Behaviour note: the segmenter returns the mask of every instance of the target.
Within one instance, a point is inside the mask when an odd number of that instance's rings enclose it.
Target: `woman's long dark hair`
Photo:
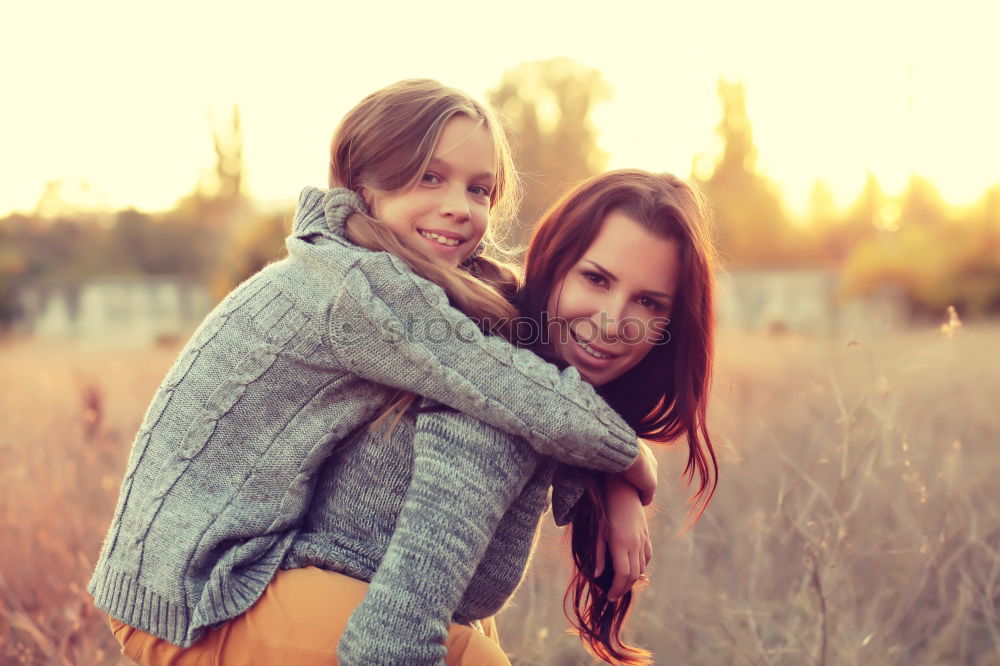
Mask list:
[[[707,229],[708,219],[702,197],[693,187],[672,175],[621,169],[589,179],[562,197],[542,218],[533,234],[526,258],[525,285],[520,298],[521,315],[538,322],[545,331],[545,310],[551,293],[591,245],[608,213],[617,209],[659,237],[674,239],[680,247],[679,291],[674,298],[666,343],[656,345],[642,362],[621,377],[600,388],[600,393],[643,439],[666,444],[686,435],[689,453],[684,475],[689,484],[697,474],[698,486],[692,497],[688,525],[693,524],[704,510],[716,487],[718,466],[705,420],[714,351],[713,271],[714,251]],[[606,518],[603,474],[589,474],[586,488],[572,519],[571,538],[575,570],[563,602],[573,601],[567,615],[587,648],[604,661],[638,665],[649,663],[650,653],[621,641],[621,628],[633,600],[631,591],[615,603],[606,596],[614,574],[610,559],[600,578],[593,575],[599,543],[599,527]]]

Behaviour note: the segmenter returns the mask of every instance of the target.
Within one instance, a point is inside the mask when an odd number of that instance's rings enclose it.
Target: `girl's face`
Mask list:
[[[641,362],[655,345],[663,340],[677,286],[680,258],[679,245],[675,239],[656,236],[624,213],[615,210],[607,214],[594,241],[553,290],[547,305],[549,320],[548,334],[553,347],[563,360],[577,368],[583,378],[595,386],[599,386],[617,378]]]
[[[455,266],[475,250],[489,226],[490,200],[496,181],[496,160],[492,139],[484,124],[463,115],[456,115],[445,124],[426,170],[411,189],[387,193],[373,193],[372,212],[377,219],[391,227],[407,244],[432,250],[432,255]]]

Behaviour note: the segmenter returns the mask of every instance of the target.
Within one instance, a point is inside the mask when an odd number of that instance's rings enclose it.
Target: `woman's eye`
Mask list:
[[[640,297],[639,303],[642,307],[657,311],[663,308],[660,302],[650,298],[646,297]]]
[[[589,271],[584,271],[582,274],[588,281],[595,285],[604,285],[605,279],[603,275]]]

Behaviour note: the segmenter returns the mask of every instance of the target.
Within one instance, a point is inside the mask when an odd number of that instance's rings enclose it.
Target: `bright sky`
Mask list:
[[[933,3],[920,0],[763,0],[551,2],[532,0],[492,2],[281,2],[264,11],[256,3],[210,0],[57,2],[4,3],[0,19],[5,28],[0,44],[0,212],[33,210],[47,180],[89,181],[95,200],[111,207],[168,208],[214,163],[208,113],[225,114],[234,102],[242,109],[249,191],[260,200],[293,199],[304,184],[324,185],[329,136],[341,115],[371,90],[404,77],[431,77],[483,98],[504,72],[522,62],[566,55],[602,72],[615,93],[595,114],[602,147],[611,154],[610,167],[637,167],[689,175],[694,155],[714,155],[720,147],[713,130],[721,114],[715,86],[719,75],[744,80],[761,170],[780,185],[792,210],[803,210],[815,178],[825,179],[841,204],[854,199],[870,169],[890,193],[901,189],[912,171],[932,179],[951,203],[970,203],[1000,179],[1000,48],[995,31],[1000,22],[1000,4],[992,0]]]

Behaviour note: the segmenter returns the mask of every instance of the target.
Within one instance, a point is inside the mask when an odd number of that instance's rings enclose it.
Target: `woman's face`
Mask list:
[[[432,256],[455,266],[476,249],[488,226],[492,194],[496,179],[496,160],[492,138],[484,124],[463,115],[455,115],[445,124],[426,170],[412,188],[398,192],[373,194],[372,211],[375,217],[393,229],[407,244],[429,250]]]
[[[668,342],[665,331],[677,289],[680,258],[679,245],[675,239],[656,236],[621,211],[615,210],[607,214],[592,244],[554,287],[547,304],[549,322],[548,333],[554,349],[562,359],[577,368],[583,378],[596,386],[612,381],[640,363],[656,344]]]

